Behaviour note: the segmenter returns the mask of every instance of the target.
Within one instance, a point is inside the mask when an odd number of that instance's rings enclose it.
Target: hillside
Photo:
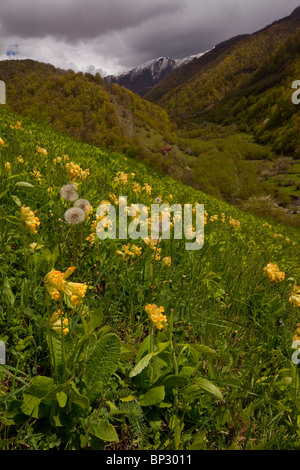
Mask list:
[[[255,33],[234,38],[221,44],[204,56],[173,72],[158,84],[145,98],[163,105],[174,118],[188,119],[197,116],[218,103],[228,93],[232,93],[245,78],[249,78],[276,50],[280,46],[300,27],[300,6],[291,15],[276,22]]]
[[[171,125],[165,111],[120,86],[105,84],[98,73],[96,76],[58,69],[49,64],[45,64],[31,60],[8,60],[0,62],[0,77],[6,83],[7,93],[7,105],[13,110],[37,120],[51,124],[54,129],[65,132],[78,139],[97,145],[109,147],[134,155],[145,152],[154,153],[158,150],[154,147],[147,149],[138,135],[141,128],[147,130],[153,137],[157,143],[156,147],[163,147],[168,140],[173,138]]]
[[[299,298],[299,231],[246,213],[179,182],[155,172],[130,157],[78,141],[45,125],[12,113],[2,106],[0,110],[0,191],[1,204],[0,269],[0,340],[6,345],[6,364],[0,364],[0,448],[24,450],[102,449],[115,450],[151,450],[300,449],[297,431],[300,398],[298,370],[292,361],[292,342],[297,333]],[[137,202],[150,207],[158,196],[164,204],[205,204],[204,246],[201,250],[187,251],[184,238],[161,239],[158,244],[152,240],[108,238],[100,241],[95,232],[96,224],[103,220],[96,210],[101,202],[109,201],[117,211],[124,202],[118,196],[127,196],[127,204],[132,210],[128,223],[138,227]]]

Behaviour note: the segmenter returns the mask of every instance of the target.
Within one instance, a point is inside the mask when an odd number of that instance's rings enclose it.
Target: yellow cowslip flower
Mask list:
[[[38,217],[35,216],[36,212],[37,211],[31,211],[29,207],[22,206],[21,211],[21,220],[24,222],[25,226],[35,234],[37,233],[36,227],[40,225],[40,221],[39,221]]]
[[[241,225],[239,221],[231,218],[230,217],[229,224],[231,227],[239,227]]]
[[[280,271],[277,265],[275,264],[269,263],[265,268],[264,266],[263,271],[264,275],[268,277],[271,282],[282,282],[285,278],[285,273]]]
[[[158,308],[156,304],[149,304],[145,306],[145,311],[148,315],[149,318],[155,325],[159,330],[162,330],[164,326],[168,326],[167,319],[166,315],[163,314],[164,310],[164,307],[159,307]]]
[[[42,175],[41,174],[38,170],[34,169],[30,174],[32,176],[38,181],[40,181],[42,179]]]
[[[46,156],[48,155],[47,152],[48,151],[44,148],[42,148],[38,146],[36,148],[38,152]]]
[[[84,181],[87,177],[90,174],[89,169],[83,170],[79,165],[72,162],[70,162],[66,164],[65,168],[68,176],[73,183],[74,181],[75,183],[76,179],[81,179],[79,180]]]
[[[8,172],[12,171],[11,170],[11,166],[10,162],[6,162],[5,165],[5,170]]]
[[[0,146],[2,145],[6,145],[5,144],[2,138],[0,138]]]
[[[168,267],[172,266],[171,265],[171,258],[170,256],[168,257],[164,257],[162,260],[162,264],[163,264]]]
[[[300,307],[300,288],[299,286],[295,286],[293,289],[291,294],[289,298],[289,303],[294,307]],[[300,334],[300,331],[299,332]]]
[[[148,237],[143,239],[143,240],[150,248],[154,250],[159,241],[158,239],[152,239],[149,235]]]
[[[65,273],[52,269],[44,278],[45,287],[53,300],[60,300],[61,294],[66,294],[69,298],[73,306],[77,306],[81,304],[82,300],[85,295],[87,289],[87,285],[82,283],[78,283],[70,282],[66,280],[73,272],[77,268],[73,267],[69,267]]]
[[[61,333],[61,329],[63,325],[63,334],[65,335],[69,332],[69,328],[67,328],[68,324],[68,319],[66,318],[65,317],[62,321],[62,315],[64,315],[64,312],[62,312],[59,310],[55,312],[51,315],[50,322],[51,327],[55,332],[60,333]]]
[[[114,181],[115,181],[120,184],[126,185],[128,182],[128,174],[119,171],[115,177],[114,176]]]
[[[133,182],[133,190],[132,188],[133,192],[138,193],[142,192],[141,191],[141,185],[137,182]]]
[[[24,162],[24,160],[20,154],[17,158],[17,160],[18,162],[23,164]]]
[[[141,189],[145,190],[146,194],[151,195],[152,189],[152,188],[148,183],[144,183],[144,187]]]
[[[141,254],[142,248],[135,245],[132,245],[130,248],[130,244],[128,244],[122,246],[123,251],[119,250],[116,251],[116,253],[121,255],[124,262],[126,260],[126,256],[130,256],[133,258],[136,256],[140,256]]]

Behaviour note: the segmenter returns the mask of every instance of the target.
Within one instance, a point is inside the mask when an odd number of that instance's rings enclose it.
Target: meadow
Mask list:
[[[81,142],[27,118],[20,117],[0,107],[0,283],[0,339],[6,346],[6,362],[0,365],[0,448],[6,450],[90,449],[111,450],[219,450],[300,449],[300,392],[299,367],[292,361],[293,341],[300,339],[299,316],[300,296],[299,229],[252,215],[156,172],[128,156]],[[120,196],[127,196],[128,207],[141,202],[149,207],[157,198],[166,204],[205,204],[205,228],[203,249],[195,251],[185,250],[185,240],[124,240],[114,239],[98,240],[96,227],[101,220],[96,214],[97,207],[105,201],[118,206]],[[134,214],[129,221],[139,224]]]

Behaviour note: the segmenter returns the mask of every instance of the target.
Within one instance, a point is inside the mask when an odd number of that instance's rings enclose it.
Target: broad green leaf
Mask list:
[[[57,401],[60,407],[62,408],[66,405],[68,397],[67,396],[63,391],[56,393],[56,395]]]
[[[23,392],[23,403],[21,407],[22,412],[27,415],[37,418],[39,417],[39,406],[42,400],[53,387],[54,383],[53,379],[49,377],[41,376],[37,376],[32,379],[31,384],[27,390]]]
[[[106,442],[117,442],[119,441],[118,436],[116,432],[114,427],[112,425],[107,419],[99,419],[92,427],[90,431],[88,432],[93,435]]]
[[[14,184],[19,187],[33,188],[35,187],[31,184],[27,182],[18,182]]]
[[[137,365],[133,368],[129,374],[129,377],[134,377],[139,374],[147,367],[151,360],[155,355],[155,354],[156,353],[152,352],[143,357]]]
[[[81,394],[80,393],[77,389],[74,383],[75,382],[72,382],[71,387],[71,402],[79,406],[84,410],[88,410],[90,405],[89,398]]]
[[[221,392],[218,387],[205,378],[201,377],[198,378],[193,380],[193,384],[186,390],[190,398],[194,398],[204,391],[208,393],[212,396],[218,400],[222,400],[223,396]]]
[[[11,197],[16,204],[17,204],[20,208],[22,204],[20,200],[17,196],[13,195],[11,195]],[[1,195],[0,197],[1,199]]]
[[[94,310],[89,310],[85,315],[83,321],[84,328],[86,334],[90,334],[92,333],[102,324],[103,320],[103,316],[104,316],[102,307],[100,307]]]
[[[179,375],[169,375],[164,379],[163,384],[164,385],[166,389],[171,389],[179,387],[184,384],[188,381],[188,377],[183,376]]]
[[[97,382],[101,381],[106,384],[117,368],[121,357],[121,342],[118,336],[114,334],[108,334],[98,340],[96,345],[90,357],[86,362],[83,374],[83,380],[88,387],[88,388]]]
[[[165,396],[165,390],[164,386],[158,386],[150,389],[144,394],[140,396],[139,404],[142,406],[150,406],[155,405],[160,403],[164,400]]]

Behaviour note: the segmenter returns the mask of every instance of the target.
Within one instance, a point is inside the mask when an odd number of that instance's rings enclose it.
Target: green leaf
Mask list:
[[[165,396],[165,390],[164,386],[159,386],[149,389],[143,396],[142,394],[138,403],[142,406],[149,406],[156,405],[160,403],[164,400]]]
[[[60,407],[62,408],[66,405],[68,397],[67,396],[63,391],[56,393],[56,395],[57,401]]]
[[[11,195],[11,197],[16,204],[17,204],[20,208],[22,204],[20,200],[17,196],[13,195]]]
[[[95,423],[93,424],[91,430],[88,432],[93,435],[106,442],[119,442],[118,436],[116,432],[114,427],[112,425],[107,419],[100,419]]]
[[[11,306],[13,306],[15,301],[15,297],[11,289],[10,283],[8,278],[6,277],[5,276],[3,283],[3,293],[9,302]]]
[[[71,384],[71,402],[79,406],[84,410],[88,410],[90,406],[89,398],[81,394],[80,393],[77,389],[73,381]]]
[[[90,334],[94,332],[102,323],[103,321],[103,316],[104,316],[102,307],[100,307],[94,310],[89,310],[86,314],[83,319],[83,323],[85,331],[86,334]]]
[[[204,391],[208,393],[212,396],[218,400],[222,400],[223,396],[221,392],[218,387],[205,378],[201,377],[198,378],[193,380],[193,384],[187,389],[188,395],[191,398],[195,398],[201,393]]]
[[[16,346],[16,350],[19,351],[23,350],[24,349],[32,342],[33,336],[29,336],[23,339],[24,340],[19,340],[19,341]]]
[[[37,418],[39,417],[39,406],[42,400],[53,387],[54,383],[53,379],[49,377],[41,376],[37,376],[32,379],[31,384],[27,390],[23,392],[23,403],[21,407],[22,412],[27,415]]]
[[[140,361],[131,371],[129,374],[129,377],[134,377],[139,374],[147,367],[151,360],[155,355],[155,354],[153,351],[145,356]]]
[[[101,381],[106,384],[117,368],[121,357],[121,342],[118,336],[114,334],[108,334],[98,340],[96,345],[91,355],[85,365],[83,376],[83,380],[88,387],[88,388],[97,382]]]
[[[33,188],[35,187],[31,184],[27,182],[18,182],[14,184],[19,187]]]

